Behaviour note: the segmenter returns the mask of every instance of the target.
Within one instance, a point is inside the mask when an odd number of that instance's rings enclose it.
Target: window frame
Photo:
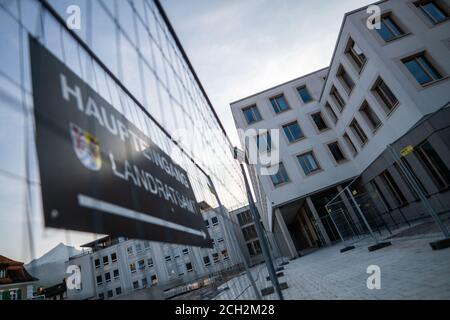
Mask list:
[[[428,22],[432,24],[434,26],[444,23],[450,19],[450,15],[447,8],[444,8],[441,4],[443,3],[440,3],[434,0],[421,0],[413,2],[414,7],[418,10],[421,15],[426,18]],[[435,21],[435,19],[428,11],[424,9],[423,4],[427,4],[431,3],[446,17],[443,20],[439,21]]]
[[[276,114],[274,115],[278,115],[288,111],[291,110],[290,104],[288,102],[284,93],[280,93],[280,94],[270,97],[269,100],[270,103],[273,111]],[[279,99],[281,98],[283,99],[286,106],[286,109],[281,110],[280,106],[279,105],[278,99]],[[279,110],[278,112],[276,109],[276,108]],[[274,105],[275,102],[275,107]]]
[[[361,147],[364,147],[369,142],[369,138],[359,123],[359,121],[355,118],[353,118],[349,125],[349,127],[350,129],[359,141]],[[362,140],[360,134],[358,133],[362,133],[362,135],[365,139],[364,141]],[[359,130],[354,130],[354,125],[356,125],[355,128]]]
[[[367,125],[371,128],[373,134],[374,133],[378,131],[378,130],[383,124],[382,120],[380,118],[374,110],[374,108],[366,101],[368,100],[364,100],[363,102],[358,109],[358,110],[362,117],[365,121]],[[378,121],[378,123],[373,123],[372,120]]]
[[[375,99],[381,107],[387,116],[390,116],[397,108],[400,104],[400,102],[395,94],[389,86],[381,76],[378,76],[375,81],[370,90]],[[390,95],[395,98],[395,102],[391,101]],[[390,91],[387,93],[385,92]]]
[[[280,187],[291,182],[289,175],[285,166],[282,160],[278,164],[278,169],[277,173],[273,175],[269,175],[269,179],[271,180],[273,186],[276,188]],[[279,172],[281,167],[283,167],[284,171],[286,174],[286,180],[275,184],[272,177],[275,175],[278,175]]]
[[[305,105],[314,101],[314,99],[309,90],[307,85],[305,84],[296,87],[297,94],[299,97],[302,103],[305,104]],[[300,93],[301,88],[302,89],[304,89],[308,95],[310,99],[307,101],[305,101]]]
[[[337,78],[341,84],[341,85],[345,90],[348,96],[350,96],[354,89],[356,85],[355,81],[353,79],[343,65],[341,64],[338,68],[336,75]],[[349,82],[351,83],[347,83],[347,80],[351,81]],[[342,111],[345,107],[345,104],[342,109]],[[340,96],[339,92],[338,93]]]
[[[283,132],[283,134],[286,140],[288,145],[290,145],[302,140],[306,138],[304,132],[297,119],[296,120],[288,122],[280,126]],[[293,124],[297,124],[298,127],[301,134],[301,137],[295,139],[291,141],[288,136],[286,132],[286,129],[288,129],[290,134],[294,137],[292,133],[292,131],[289,127],[293,125]]]
[[[322,171],[323,171],[322,167],[319,161],[315,155],[315,153],[313,149],[303,152],[296,155],[295,156],[296,161],[298,165],[303,176],[308,177],[316,174]],[[299,156],[300,157],[307,155],[307,154],[311,154],[317,167],[317,168],[307,173],[305,171],[299,160]]]
[[[241,109],[244,119],[247,125],[252,125],[263,120],[262,116],[257,105],[258,104],[255,104],[242,108]],[[245,113],[246,110],[252,110],[252,113],[254,116],[255,114],[253,111],[253,110],[257,110],[257,113],[260,118],[256,120],[249,123]],[[259,118],[257,117],[255,117],[255,118]]]
[[[332,85],[331,89],[330,87],[330,92],[329,94],[332,99],[335,103],[339,110],[339,112],[341,115],[346,106],[346,102],[338,90],[335,85]],[[342,106],[341,104],[342,102]]]
[[[377,32],[375,32],[383,42],[387,44],[404,37],[409,34],[409,33],[404,26],[395,15],[394,15],[392,11],[390,11],[381,15],[380,23],[385,25],[389,32],[393,37],[389,39],[385,39],[380,33],[377,28],[375,31]],[[393,31],[390,26],[383,22],[384,19],[388,19],[400,32],[400,35],[396,35]]]
[[[348,158],[346,154],[343,150],[339,141],[340,140],[334,140],[327,143],[326,142],[326,147],[333,161],[336,165],[339,165],[344,163],[348,161]],[[338,149],[342,156],[342,159],[336,159],[335,156],[330,147],[332,145],[336,145]]]
[[[427,87],[446,78],[445,72],[437,64],[431,56],[424,50],[405,57],[400,60],[403,66],[406,70],[408,75],[414,80],[416,84],[423,88]],[[406,64],[413,61],[430,80],[423,83],[419,82],[418,78],[417,78]],[[433,72],[437,75],[437,78],[434,77]]]
[[[349,37],[346,48],[345,48],[344,52],[347,58],[359,74],[361,74],[365,66],[367,65],[368,59],[366,55],[361,49],[358,44],[354,41],[352,37]],[[354,49],[354,46],[357,46],[362,53],[365,59],[364,62],[363,60],[362,62],[360,57]]]
[[[325,119],[323,115],[321,109],[310,114],[310,117],[313,123],[316,130],[320,133],[324,132],[330,129],[330,127],[326,120]],[[317,115],[319,115],[322,121],[325,125],[325,128],[320,129],[317,124],[314,117]]]

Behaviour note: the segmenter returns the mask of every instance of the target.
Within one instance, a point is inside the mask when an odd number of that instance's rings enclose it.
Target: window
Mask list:
[[[250,107],[248,107],[242,110],[244,114],[244,116],[246,120],[249,125],[262,120],[262,118],[256,105]]]
[[[156,275],[152,275],[150,281],[151,279],[151,284],[154,285],[158,284],[158,279]]]
[[[152,268],[154,265],[153,259],[152,258],[148,258],[147,261],[147,266],[150,268]]]
[[[289,178],[286,170],[283,163],[281,162],[280,161],[277,173],[273,175],[271,175],[271,179],[274,186],[276,186],[289,182]]]
[[[96,269],[100,267],[100,259],[96,259],[95,258],[94,263]]]
[[[129,246],[131,247],[127,247],[127,252],[129,256],[133,254],[133,247]]]
[[[192,263],[190,262],[186,263],[185,265],[187,272],[192,272],[193,270]]]
[[[142,286],[145,287],[148,285],[148,281],[146,277],[142,279]]]
[[[262,250],[260,245],[259,240],[254,240],[254,241],[247,243],[247,246],[250,256],[254,256],[258,255],[262,253]]]
[[[182,250],[182,253],[185,255],[189,254],[189,250],[190,249],[186,248]]]
[[[256,136],[256,141],[258,150],[261,152],[270,152],[272,148],[272,144],[271,140],[270,131],[269,133],[268,131],[264,133]]]
[[[111,256],[111,260],[112,262],[116,262],[117,260],[117,254],[116,253],[112,253]]]
[[[398,163],[394,163],[394,166],[399,175],[403,178],[402,179],[408,187],[415,200],[417,201],[419,200],[419,196],[412,184],[410,182],[406,175],[405,175],[403,171]]]
[[[364,102],[360,108],[359,112],[360,111],[367,123],[372,130],[372,131],[376,131],[381,125],[382,124],[380,119],[379,118],[370,106],[365,100]]]
[[[395,19],[394,19],[392,14],[387,14],[381,18],[381,25],[380,29],[376,29],[378,33],[382,38],[384,41],[388,42],[398,38],[404,35],[405,33],[399,26]]]
[[[353,40],[353,39],[350,38],[346,48],[345,52],[354,66],[355,66],[359,73],[362,69],[368,60],[362,51]]]
[[[335,112],[331,106],[328,102],[326,102],[325,109],[329,115],[332,119],[335,124],[337,123],[338,119],[338,118]]]
[[[424,195],[427,195],[428,193],[427,189],[425,187],[422,182],[417,176],[415,172],[408,161],[405,157],[401,157],[401,160],[404,165],[410,173],[420,189]]]
[[[118,279],[119,277],[119,271],[120,270],[116,269],[113,271],[113,275],[114,279]]]
[[[414,77],[419,84],[423,86],[431,82],[436,81],[443,78],[442,76],[437,70],[431,63],[427,57],[426,52],[421,53],[404,59],[402,61],[409,71]]]
[[[104,293],[99,293],[98,298],[99,296],[99,300],[104,300]]]
[[[426,141],[416,148],[416,153],[428,173],[432,178],[435,183],[440,189],[444,189],[450,187],[450,170],[442,159],[430,143]]]
[[[134,281],[133,283],[133,287],[134,289],[138,289],[139,287],[139,281]]]
[[[298,88],[297,89],[298,93],[300,97],[304,103],[307,103],[313,100],[313,99],[308,90],[306,86],[302,86]]]
[[[165,261],[171,261],[171,256],[169,255],[167,256],[165,256]]]
[[[367,143],[368,139],[367,136],[360,126],[357,120],[355,119],[351,122],[350,127],[351,129],[359,141],[361,146],[363,146]]]
[[[276,97],[270,99],[273,109],[276,114],[278,114],[285,111],[289,109],[289,107],[285,99],[284,95],[280,95]]]
[[[254,225],[253,225],[246,227],[242,228],[242,232],[245,240],[248,241],[257,238],[257,233],[256,229]]]
[[[144,240],[144,248],[147,249],[145,250],[150,249],[150,243],[147,239],[145,242]]]
[[[369,182],[371,186],[379,197],[380,197],[382,202],[384,206],[387,211],[391,211],[392,209],[389,203],[385,197],[378,184],[375,180],[373,180]]]
[[[346,158],[340,147],[339,143],[338,142],[334,142],[327,145],[335,161],[338,163],[342,162],[346,160]]]
[[[223,259],[224,260],[230,259],[229,258],[228,251],[226,250],[222,250],[221,252]]]
[[[324,130],[328,129],[328,127],[322,116],[322,113],[320,112],[318,112],[311,115],[311,116],[316,126],[319,131],[324,131]]]
[[[253,222],[253,218],[250,212],[251,211],[244,211],[244,212],[237,214],[238,221],[241,226],[248,224]]]
[[[108,298],[112,298],[113,296],[113,291],[112,290],[108,290],[107,292],[107,296]]]
[[[203,258],[203,262],[205,266],[207,266],[211,265],[211,262],[209,256],[204,256]]]
[[[219,261],[219,254],[217,253],[213,253],[212,255],[214,263],[218,263]]]
[[[0,279],[6,278],[7,274],[7,270],[5,269],[0,269]]]
[[[111,282],[111,276],[110,272],[106,272],[108,273],[105,273],[105,281],[106,283]]]
[[[144,259],[142,259],[138,261],[138,269],[141,270],[145,269],[145,264]]]
[[[407,201],[404,195],[393,178],[389,171],[385,170],[381,175],[381,177],[388,188],[391,194],[394,198],[396,201],[398,206],[401,206],[407,203]]]
[[[103,276],[99,275],[96,277],[96,281],[97,285],[102,285],[103,281],[102,277]]]
[[[355,85],[354,81],[346,71],[342,65],[341,65],[338,70],[338,71],[337,75],[342,84],[347,91],[348,94],[350,94],[353,89]]]
[[[297,156],[298,161],[303,170],[305,174],[305,175],[309,175],[315,172],[320,170],[320,168],[312,151],[311,151],[304,154]]]
[[[135,263],[131,263],[130,265],[130,269],[131,273],[132,273],[136,272],[136,268]]]
[[[293,143],[305,137],[297,121],[295,121],[290,123],[283,126],[283,130],[289,142],[289,143]]]
[[[449,17],[447,13],[443,9],[443,8],[438,5],[437,1],[429,0],[425,0],[421,1],[416,1],[415,6],[419,8],[424,15],[435,25],[440,23],[448,19]]]
[[[217,240],[217,243],[220,243],[224,241],[224,238],[223,237],[219,237]]]
[[[398,105],[398,101],[396,97],[392,92],[388,86],[386,84],[381,78],[378,78],[372,90],[375,94],[375,95],[381,103],[380,102],[381,106],[385,109],[386,114],[388,114]]]
[[[136,247],[136,252],[138,253],[142,251],[142,246],[139,242],[135,247]]]
[[[337,90],[335,86],[334,85],[331,89],[330,94],[333,98],[336,103],[336,104],[338,107],[340,112],[342,112],[345,106],[345,102],[340,94]]]
[[[358,151],[352,140],[350,138],[347,133],[344,133],[343,137],[347,144],[353,155],[354,157],[358,152]]]
[[[103,256],[103,265],[105,266],[109,264],[109,260],[108,256]]]
[[[205,221],[205,224],[208,229],[210,227],[209,220],[208,219],[203,220]]]
[[[218,224],[218,218],[216,217],[212,217],[211,220],[213,226],[217,226]]]
[[[116,295],[119,295],[123,292],[122,291],[121,287],[118,287],[114,290],[116,291]]]

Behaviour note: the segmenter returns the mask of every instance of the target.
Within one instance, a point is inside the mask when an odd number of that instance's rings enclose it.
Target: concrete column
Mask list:
[[[275,209],[275,214],[276,218],[281,230],[284,239],[290,254],[290,258],[297,258],[298,254],[294,243],[292,239],[283,217],[279,208]]]
[[[320,218],[316,209],[313,202],[312,201],[311,197],[307,197],[306,200],[307,205],[313,216],[319,229],[319,231],[321,234],[326,245],[332,244],[325,229]]]

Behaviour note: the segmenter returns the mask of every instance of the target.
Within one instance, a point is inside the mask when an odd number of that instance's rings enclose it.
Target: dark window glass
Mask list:
[[[330,104],[327,102],[325,106],[325,108],[328,113],[332,119],[335,124],[337,123],[338,119],[337,115],[336,114]]]
[[[99,274],[96,278],[97,285],[101,285],[103,281],[101,274],[100,276]]]
[[[361,145],[365,145],[368,139],[367,136],[360,126],[356,119],[354,119],[350,125],[350,127],[357,138],[358,138]]]
[[[340,94],[334,86],[333,86],[330,92],[330,94],[334,99],[335,102],[338,107],[340,112],[342,112],[345,106],[345,102],[341,95]]]
[[[313,153],[314,152],[309,152],[302,155],[299,155],[297,158],[306,176],[316,171],[320,170],[320,168],[317,162]]]
[[[353,80],[350,76],[342,66],[341,65],[338,72],[338,76],[345,89],[350,93],[351,92],[355,85]]]
[[[109,260],[108,256],[103,256],[103,263],[104,265],[108,265],[109,264]]]
[[[96,259],[94,260],[95,268],[99,268],[100,266],[100,259]]]
[[[407,201],[404,195],[393,178],[389,171],[385,170],[381,175],[381,177],[388,188],[391,194],[394,198],[396,200],[398,207],[407,203]]]
[[[381,124],[381,120],[379,118],[367,102],[364,102],[360,109],[360,111],[363,115],[363,116],[370,127],[374,130],[378,129]]]
[[[111,256],[111,261],[113,262],[117,261],[117,254],[116,253],[112,253]]]
[[[289,181],[289,178],[286,170],[283,163],[279,163],[279,167],[277,173],[271,176],[272,183],[276,186]]]
[[[280,95],[276,97],[270,99],[273,109],[277,114],[287,110],[289,109],[289,107],[285,99],[284,95]]]
[[[245,225],[253,222],[253,218],[250,212],[251,211],[245,211],[243,212],[238,214],[237,216],[240,226]]]
[[[340,162],[346,160],[346,158],[341,149],[338,142],[335,142],[327,145],[336,162]]]
[[[309,92],[306,86],[302,86],[298,88],[297,89],[298,93],[300,97],[304,103],[307,103],[313,100],[312,97]]]
[[[121,287],[118,287],[114,290],[116,291],[116,295],[119,295],[123,292],[122,291]]]
[[[218,224],[218,218],[217,217],[213,217],[212,216],[211,221],[214,226]]]
[[[257,238],[257,234],[256,229],[254,225],[253,225],[246,227],[242,228],[242,232],[245,240],[247,241],[251,240],[255,238]]]
[[[111,275],[108,271],[106,274],[105,272],[105,282],[110,282],[111,280]]]
[[[433,24],[437,24],[444,21],[448,19],[448,14],[435,2],[437,1],[428,0],[424,0],[426,1],[419,1],[415,4],[422,12]]]
[[[204,255],[203,260],[205,266],[209,266],[211,263],[209,256],[205,256]]]
[[[256,105],[254,106],[253,106],[243,109],[243,112],[247,122],[247,124],[251,124],[259,121],[263,119],[262,118]]]
[[[119,278],[119,270],[117,269],[113,271],[113,276],[115,279]]]
[[[271,137],[269,132],[266,132],[266,133],[256,136],[256,141],[258,150],[262,152],[270,152],[272,148],[272,146]]]
[[[396,97],[392,92],[388,86],[386,84],[381,78],[378,78],[378,79],[373,89],[373,90],[377,95],[380,99],[382,103],[382,106],[385,110],[388,115],[394,108],[398,103],[398,101]]]
[[[189,262],[185,264],[187,272],[192,272],[193,270],[192,264],[193,263]]]
[[[380,36],[387,42],[397,38],[405,34],[404,32],[394,20],[390,14],[383,17],[382,16],[381,23],[381,27],[380,29],[376,29]]]
[[[430,62],[425,55],[425,52],[411,58],[407,58],[402,60],[405,65],[410,72],[415,78],[419,84],[424,85],[430,82],[438,80],[442,78],[442,76]]]
[[[353,155],[355,155],[359,152],[358,151],[352,140],[350,138],[346,132],[343,136],[344,139],[351,150]]]
[[[321,131],[328,129],[328,127],[322,116],[321,112],[318,112],[311,115],[311,116],[318,130]]]
[[[356,66],[358,71],[361,71],[367,60],[367,59],[363,52],[362,51],[353,40],[354,39],[350,39],[348,44],[347,47],[346,52],[355,66]]]
[[[419,146],[416,150],[417,155],[430,175],[433,179],[437,186],[441,189],[446,188],[450,186],[450,172],[448,167],[430,143],[427,141]]]
[[[304,135],[297,121],[296,121],[294,122],[293,122],[283,126],[283,130],[289,142],[292,143],[304,137]]]

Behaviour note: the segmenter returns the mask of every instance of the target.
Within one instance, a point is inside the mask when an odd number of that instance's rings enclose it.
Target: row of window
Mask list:
[[[118,287],[113,290],[112,289],[107,291],[106,294],[106,295],[108,298],[112,298],[114,295],[114,291],[116,296],[117,296],[122,294],[122,288],[120,287]],[[99,293],[98,297],[100,300],[104,300],[105,298],[105,293],[101,292],[103,293]]]
[[[276,96],[269,99],[275,114],[279,114],[290,109],[290,107],[284,95],[285,94],[281,94]],[[242,109],[242,111],[248,125],[261,121],[262,117],[257,106],[253,105]],[[300,98],[305,104],[313,101],[312,96],[306,86],[306,84],[297,88],[297,92]]]
[[[450,171],[448,167],[433,147],[429,141],[426,141],[415,148],[414,154],[415,154],[434,183],[439,190],[443,190],[450,187]],[[408,204],[407,198],[402,190],[399,186],[389,170],[384,170],[379,176],[379,180],[375,179],[370,181],[370,185],[377,194],[379,195],[386,210],[390,211],[391,210]],[[416,174],[407,158],[402,157],[401,160],[411,174],[423,194],[427,195],[429,193],[421,180]],[[399,175],[408,187],[415,202],[420,199],[415,189],[406,177],[398,164],[394,164],[394,169]],[[395,202],[393,203],[389,201],[386,193],[382,189],[378,181],[383,182],[385,189],[391,197],[389,197]]]
[[[320,165],[313,151],[312,150],[305,153],[295,156],[305,176],[308,176],[322,170]],[[336,164],[340,164],[348,160],[345,154],[342,150],[339,141],[328,143],[327,147],[330,153]],[[288,174],[283,162],[280,162],[278,171],[270,177],[274,186],[278,186],[290,181]]]
[[[214,217],[211,218],[211,223],[213,226],[217,226],[219,224],[218,219],[218,218],[214,216]],[[205,219],[204,222],[205,220],[205,224],[208,229],[210,226],[210,224],[209,219]]]
[[[221,251],[220,254],[216,252],[212,253],[211,255],[214,263],[218,263],[220,262],[220,258],[221,256],[223,260],[228,260],[229,258],[228,251],[225,249]],[[210,266],[211,264],[211,260],[209,256],[210,255],[207,255],[203,257],[203,260],[204,266]]]
[[[104,275],[104,276],[101,274],[96,276],[96,282],[98,286],[102,285],[104,282],[107,283],[112,282],[112,276],[114,280],[115,280],[119,279],[120,275],[119,276],[119,271],[120,270],[116,269],[112,271],[112,275],[111,277],[111,272],[106,272]]]
[[[144,251],[142,247],[142,242],[141,244],[140,242],[135,244],[135,252],[132,246],[127,247],[127,252],[129,256],[133,255],[134,253],[138,254]],[[146,240],[147,241],[143,241],[144,247],[145,250],[149,250],[151,249],[150,242]]]
[[[146,288],[149,284],[147,277],[144,277],[140,280],[142,281],[136,280],[135,279],[132,283],[133,289]],[[150,276],[150,285],[153,286],[158,284],[158,279],[156,274]]]
[[[147,258],[147,264],[146,264],[144,259],[141,259],[136,262],[130,263],[129,267],[131,272],[131,273],[135,273],[137,269],[138,270],[145,270],[146,267],[151,268],[155,267],[154,266],[154,262],[152,258]],[[136,269],[136,265],[137,263],[137,267]]]
[[[109,265],[109,256],[107,255],[102,257],[103,266],[105,266]],[[111,253],[110,257],[111,259],[111,263],[113,263],[117,261],[117,255],[114,251],[114,253]],[[101,263],[100,259],[95,259],[94,261],[94,265],[96,269],[100,268],[101,264]]]

